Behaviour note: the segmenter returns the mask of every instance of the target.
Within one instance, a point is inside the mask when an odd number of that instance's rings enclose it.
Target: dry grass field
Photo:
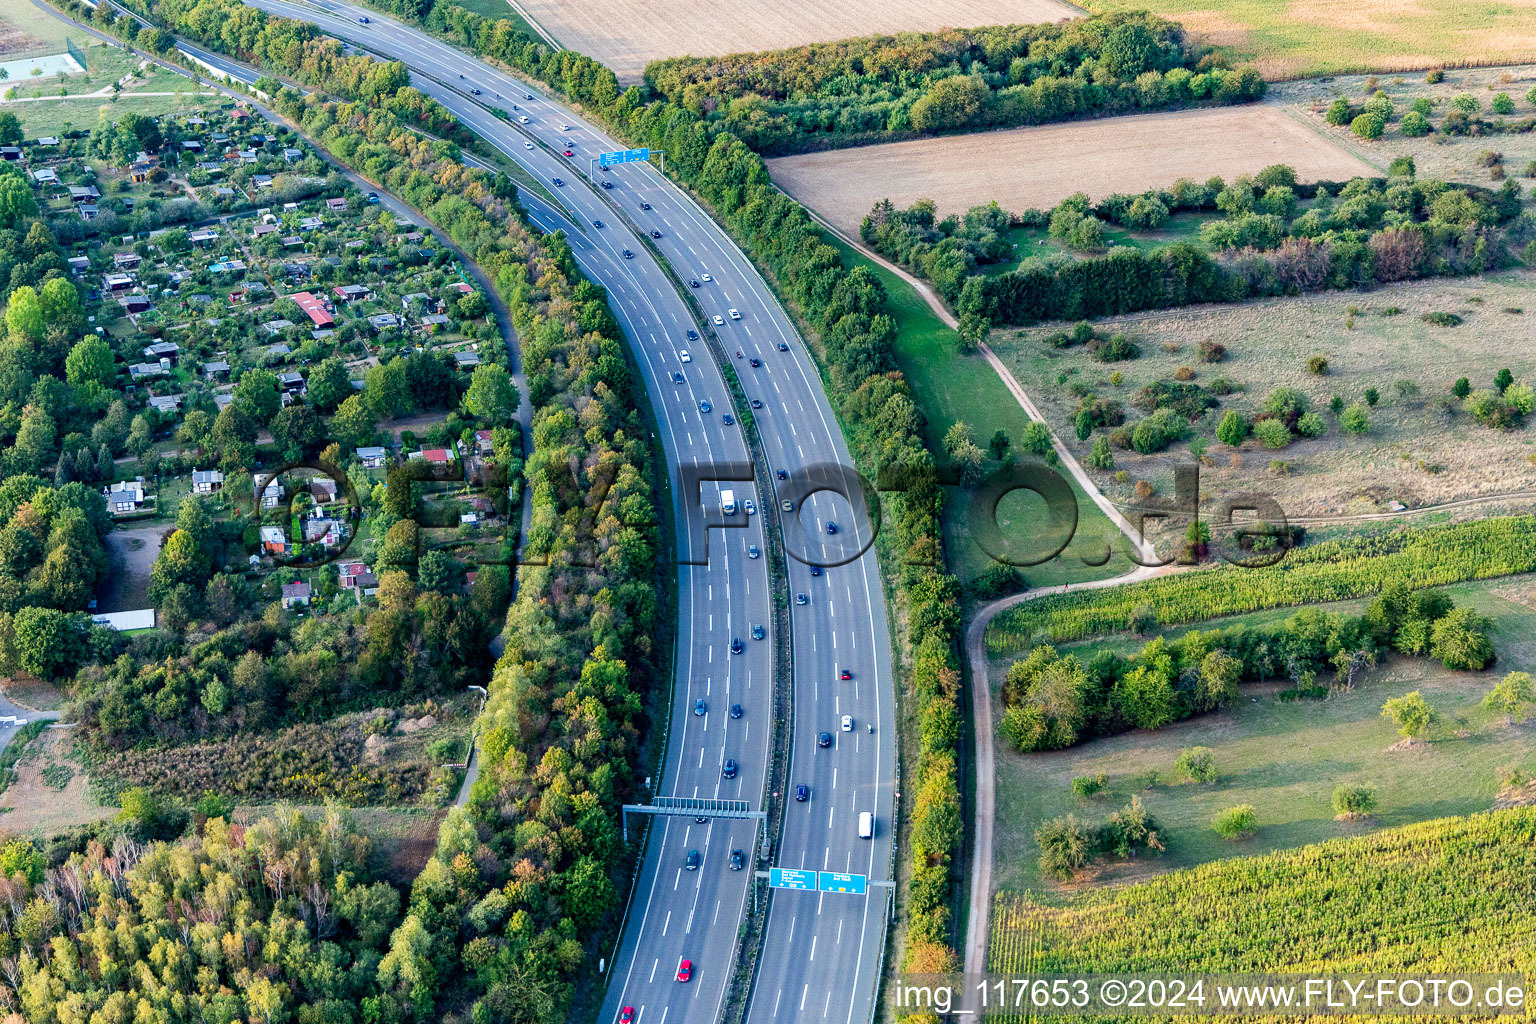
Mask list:
[[[657,59],[687,55],[710,56],[778,49],[872,34],[930,31],[944,28],[1057,21],[1080,16],[1080,10],[1060,0],[892,0],[839,3],[832,0],[807,0],[781,5],[759,0],[705,0],[685,6],[657,0],[520,0],[517,6],[564,45],[603,61],[625,82],[638,81],[646,64]]]
[[[887,197],[902,208],[923,197],[936,201],[941,215],[995,200],[1007,210],[1050,207],[1079,190],[1096,199],[1118,192],[1132,193],[1169,185],[1182,176],[1202,181],[1216,174],[1228,179],[1278,162],[1291,165],[1302,181],[1343,179],[1378,173],[1368,164],[1306,127],[1275,106],[1264,104],[1121,117],[796,155],[767,161],[774,180],[789,193],[846,232],[856,236],[859,224],[875,203]]]
[[[1536,132],[1454,136],[1436,133],[1417,138],[1402,135],[1398,120],[1414,100],[1426,97],[1434,107],[1429,120],[1438,126],[1456,96],[1468,93],[1479,101],[1481,116],[1498,121],[1491,108],[1494,96],[1507,93],[1515,107],[1508,120],[1516,123],[1536,114],[1536,107],[1526,97],[1536,82],[1536,65],[1448,70],[1442,83],[1426,84],[1423,75],[1342,76],[1281,84],[1270,90],[1269,99],[1385,172],[1393,157],[1408,155],[1415,159],[1419,176],[1497,187],[1500,182],[1480,158],[1489,149],[1502,155],[1502,169],[1510,176],[1523,175],[1528,164],[1536,158]],[[1342,95],[1359,104],[1367,97],[1367,87],[1383,90],[1392,100],[1397,113],[1383,138],[1369,142],[1355,137],[1347,127],[1327,126],[1324,116],[1331,101]]]
[[[1536,61],[1536,0],[1265,0],[1082,0],[1093,11],[1147,10],[1182,23],[1195,38],[1230,48],[1236,57],[1252,60],[1272,80],[1356,71],[1391,71],[1463,63],[1514,63]]]
[[[1210,444],[1200,473],[1202,502],[1253,490],[1274,496],[1289,517],[1361,516],[1386,512],[1394,500],[1412,509],[1536,488],[1536,424],[1504,431],[1478,425],[1462,410],[1450,415],[1439,405],[1454,380],[1465,375],[1475,388],[1488,387],[1499,369],[1509,367],[1515,378],[1536,381],[1536,355],[1529,343],[1536,311],[1536,273],[1514,270],[1482,279],[1442,279],[1385,287],[1366,294],[1329,293],[1230,306],[1204,306],[1098,323],[1104,331],[1123,331],[1141,347],[1141,358],[1109,365],[1093,362],[1081,348],[1053,349],[1042,340],[1047,331],[995,332],[992,343],[1080,459],[1092,444],[1078,441],[1071,426],[1077,400],[1068,390],[1077,381],[1101,398],[1121,401],[1131,422],[1143,414],[1129,405],[1140,386],[1189,367],[1195,384],[1209,385],[1220,376],[1238,388],[1190,431]],[[1251,438],[1235,451],[1214,439],[1215,422],[1226,409],[1255,413],[1272,387],[1299,388],[1329,424],[1326,435],[1270,451]],[[1187,443],[1177,443],[1161,454],[1115,451],[1115,468],[1128,474],[1123,482],[1095,473],[1112,499],[1131,504],[1133,482],[1144,478],[1169,495],[1175,464],[1192,460]],[[1334,393],[1347,404],[1362,400],[1366,388],[1377,388],[1380,403],[1369,411],[1371,430],[1365,436],[1347,435],[1327,408]],[[1464,506],[1457,515],[1488,515],[1499,509],[1529,509],[1531,501]],[[1208,339],[1224,345],[1228,356],[1218,364],[1201,363],[1196,346]],[[1459,327],[1432,326],[1420,318],[1429,312],[1450,312],[1464,318]],[[1324,354],[1330,362],[1326,376],[1309,374],[1306,364],[1312,354]],[[1397,381],[1414,381],[1421,393],[1401,398],[1395,387]],[[1116,370],[1123,376],[1117,387],[1110,378]],[[1272,459],[1289,465],[1276,473]]]

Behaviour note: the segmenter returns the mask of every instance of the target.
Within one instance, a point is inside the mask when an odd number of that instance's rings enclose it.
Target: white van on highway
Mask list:
[[[858,830],[859,838],[865,840],[872,839],[874,828],[874,820],[872,812],[860,812],[858,820]]]

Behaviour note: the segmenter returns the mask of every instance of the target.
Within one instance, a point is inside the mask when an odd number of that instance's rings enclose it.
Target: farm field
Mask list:
[[[1083,0],[1083,5],[1095,13],[1146,10],[1180,22],[1197,39],[1228,48],[1236,59],[1251,60],[1268,79],[1276,80],[1354,71],[1391,71],[1465,62],[1519,62],[1536,60],[1536,4],[1529,0],[1417,0],[1412,4],[1393,3],[1365,5],[1339,0],[1144,0]]]
[[[1201,496],[1211,502],[1243,491],[1272,494],[1289,516],[1349,516],[1384,512],[1395,500],[1409,509],[1536,488],[1535,440],[1527,429],[1500,430],[1479,425],[1449,397],[1452,382],[1466,376],[1474,388],[1489,386],[1498,370],[1508,367],[1516,379],[1536,377],[1536,360],[1525,345],[1536,310],[1536,277],[1528,271],[1510,271],[1482,278],[1436,279],[1384,287],[1364,295],[1333,293],[1228,306],[1204,306],[1101,322],[1104,333],[1123,332],[1142,350],[1140,358],[1107,365],[1093,361],[1081,348],[1055,349],[1044,340],[1049,330],[995,332],[991,343],[1074,451],[1085,457],[1093,441],[1079,441],[1071,429],[1078,398],[1071,392],[1085,390],[1125,406],[1129,423],[1141,415],[1130,404],[1141,386],[1191,372],[1193,385],[1233,389],[1185,435],[1209,445],[1201,471]],[[1216,440],[1213,429],[1225,410],[1258,413],[1268,392],[1279,385],[1299,389],[1328,423],[1328,433],[1272,451],[1251,438],[1236,450]],[[1174,465],[1193,459],[1187,443],[1176,443],[1166,451],[1145,456],[1129,449],[1114,451],[1115,469],[1128,475],[1120,482],[1103,473],[1102,484],[1115,499],[1131,502],[1133,481],[1148,480],[1162,493],[1171,493]],[[1376,388],[1380,402],[1369,410],[1370,432],[1362,436],[1346,433],[1328,407],[1335,394],[1347,405],[1363,400],[1367,388]],[[1201,363],[1197,347],[1208,340],[1226,347],[1219,363]],[[1459,326],[1435,326],[1421,318],[1437,311],[1462,317]],[[1326,375],[1309,373],[1307,360],[1318,353],[1329,360]],[[1411,380],[1418,394],[1399,394],[1396,383]],[[1493,514],[1493,507],[1480,507],[1474,514]]]
[[[1445,588],[1456,601],[1494,619],[1497,662],[1485,672],[1451,673],[1430,661],[1395,657],[1365,675],[1352,691],[1335,693],[1324,701],[1281,702],[1275,694],[1286,684],[1244,684],[1242,701],[1231,709],[1162,728],[1099,739],[1063,751],[1023,754],[998,746],[996,849],[1016,852],[996,862],[997,888],[1065,891],[1038,873],[1034,829],[1040,822],[1069,813],[1095,823],[1139,795],[1157,822],[1168,849],[1161,857],[1111,864],[1090,881],[1074,883],[1071,889],[1093,888],[1095,882],[1121,882],[1237,855],[1256,855],[1435,818],[1483,811],[1493,806],[1500,790],[1499,769],[1507,766],[1536,771],[1536,722],[1510,726],[1478,705],[1482,697],[1506,672],[1536,668],[1536,577],[1524,576]],[[1415,749],[1389,749],[1400,739],[1393,724],[1380,717],[1381,703],[1417,688],[1442,716],[1429,741]],[[1330,805],[1331,788],[1340,783],[1374,784],[1379,804],[1373,817],[1353,822],[1336,821]],[[1212,748],[1219,776],[1213,784],[1179,783],[1172,766],[1180,750],[1194,745]],[[1259,826],[1253,838],[1229,843],[1210,830],[1213,815],[1243,802],[1256,808]],[[1102,646],[1127,654],[1142,642],[1125,634],[1068,648],[1085,662]],[[1073,777],[1105,773],[1108,792],[1093,799],[1076,798],[1070,790]],[[1243,623],[1256,627],[1288,617],[1294,608],[1214,621],[1207,628]],[[993,660],[992,684],[996,694],[1012,658]],[[1325,610],[1358,614],[1363,601],[1324,605]],[[1185,627],[1162,632],[1171,638],[1189,631]]]
[[[1214,175],[1230,178],[1280,162],[1293,166],[1300,181],[1339,180],[1377,173],[1368,163],[1301,124],[1270,103],[1243,106],[1147,114],[796,155],[767,161],[774,182],[846,233],[856,236],[861,222],[876,202],[888,198],[901,209],[921,198],[935,200],[940,216],[996,200],[1006,210],[1045,209],[1081,190],[1096,199],[1118,192],[1135,193],[1171,184],[1181,176],[1203,181]]]
[[[596,58],[614,70],[622,82],[638,82],[647,62],[677,56],[710,56],[777,49],[870,34],[931,31],[943,28],[1056,21],[1079,16],[1081,10],[1059,0],[900,0],[896,2],[843,4],[825,0],[778,6],[759,0],[748,3],[714,0],[685,7],[633,0],[606,4],[595,0],[522,0],[521,8],[564,45]]]
[[[1350,972],[1393,970],[1402,972],[1504,970],[1526,972],[1533,966],[1528,908],[1536,893],[1536,810],[1527,807],[1462,818],[1449,818],[1253,859],[1226,860],[1143,884],[1085,893],[1061,905],[1045,904],[1032,894],[1000,892],[995,899],[989,969],[1009,973],[1160,971],[1183,974],[1228,971],[1303,970]],[[1146,1018],[1095,1017],[1106,1022]]]

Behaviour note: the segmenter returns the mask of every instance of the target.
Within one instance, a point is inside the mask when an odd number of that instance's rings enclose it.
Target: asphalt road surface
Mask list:
[[[370,10],[325,0],[321,6],[284,0],[247,0],[264,10],[302,20],[412,68],[414,83],[524,168],[560,201],[561,210],[524,191],[522,198],[540,228],[567,230],[582,270],[606,287],[646,382],[669,466],[677,467],[748,458],[740,428],[722,422],[731,398],[706,346],[686,333],[713,329],[733,361],[752,409],[771,472],[829,478],[828,465],[853,465],[810,357],[767,286],[722,229],[650,164],[627,164],[584,177],[597,153],[625,148],[553,100],[461,52]],[[816,573],[806,561],[790,558],[788,594],[793,634],[795,692],[790,789],[806,784],[810,798],[791,802],[773,849],[775,865],[889,877],[895,772],[890,640],[868,522],[858,522],[844,497],[826,489],[806,496],[783,519],[786,549],[830,566]],[[759,517],[737,514],[731,530],[709,530],[707,565],[679,565],[679,646],[666,760],[656,795],[731,797],[762,807],[773,678],[770,641],[751,641],[751,625],[772,629],[766,560],[748,557],[749,545],[764,546]],[[753,822],[657,818],[611,973],[602,1021],[633,1005],[641,1022],[712,1021],[721,1014],[751,870],[730,870],[731,850],[753,851]],[[878,983],[886,909],[885,889],[863,895],[776,892],[750,1009],[752,1021],[868,1021]],[[777,478],[705,485],[700,496],[673,494],[717,513],[720,488],[731,487],[739,500],[780,501]],[[644,233],[691,289],[708,322],[697,324],[636,231]],[[874,839],[860,840],[856,821],[863,810],[875,815]],[[702,556],[702,537],[679,536],[679,549]],[[674,980],[683,958],[695,965],[689,983]],[[736,779],[721,777],[726,757],[739,762]],[[690,849],[702,856],[697,871],[684,867]],[[742,639],[743,655],[729,654],[731,637]],[[733,702],[744,707],[740,720],[725,713]],[[489,106],[507,110],[511,123],[491,115]],[[831,734],[832,746],[818,748],[819,732]],[[703,698],[707,712],[693,715],[694,700]]]

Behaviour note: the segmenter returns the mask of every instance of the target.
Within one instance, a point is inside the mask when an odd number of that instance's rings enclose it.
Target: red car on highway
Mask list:
[[[676,975],[676,980],[681,983],[685,983],[690,980],[693,967],[692,961],[687,959],[682,959],[679,963]]]

